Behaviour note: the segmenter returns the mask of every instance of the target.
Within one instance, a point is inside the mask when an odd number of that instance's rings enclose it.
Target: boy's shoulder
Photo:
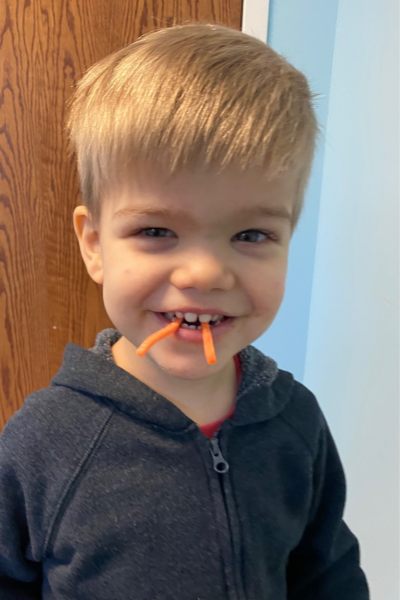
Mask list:
[[[283,420],[291,435],[304,445],[314,457],[317,453],[321,438],[325,436],[327,425],[319,403],[314,393],[302,383],[296,380],[291,372],[279,368],[276,362],[251,344],[240,355],[244,368],[242,384],[237,397],[242,406],[237,405],[237,409],[243,412],[253,413],[252,423],[256,419],[270,422],[268,428],[275,421],[279,427]],[[241,395],[246,397],[241,401]]]
[[[49,486],[54,484],[54,491],[71,477],[93,445],[93,441],[103,428],[111,413],[110,409],[105,405],[99,405],[91,401],[85,401],[85,395],[70,389],[50,386],[36,391],[26,397],[23,405],[7,422],[0,436],[0,456],[2,468],[7,464],[14,476],[29,485],[35,481],[38,490],[47,491]]]
[[[281,408],[278,417],[284,421],[315,457],[321,437],[325,432],[327,425],[323,412],[315,395],[309,388],[294,378],[293,374],[283,369],[279,369],[276,379],[271,386],[275,396],[282,398]],[[286,401],[282,401],[284,397]]]
[[[85,460],[89,455],[112,413],[106,405],[98,406],[93,402],[85,402],[84,395],[65,388],[49,387],[34,392],[26,397],[24,404],[7,422],[0,436],[0,485],[12,495],[14,504],[20,503],[31,515],[30,526],[32,537],[39,548],[46,548],[46,532],[51,531],[52,523],[62,501],[65,491],[80,471]]]
[[[6,424],[1,437],[9,438],[11,433],[17,438],[23,447],[35,440],[40,440],[41,444],[51,446],[56,454],[61,438],[65,447],[75,440],[78,431],[83,440],[90,441],[93,432],[109,414],[110,410],[106,405],[93,402],[93,398],[85,402],[85,394],[67,387],[50,386],[33,392],[26,397],[22,406],[9,420]]]

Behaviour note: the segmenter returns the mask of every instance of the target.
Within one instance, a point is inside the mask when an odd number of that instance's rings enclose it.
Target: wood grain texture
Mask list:
[[[104,310],[101,287],[96,285],[87,274],[73,229],[72,214],[74,207],[81,203],[75,160],[67,157],[67,142],[63,131],[67,101],[71,95],[74,82],[97,60],[133,41],[146,32],[165,26],[196,20],[218,23],[240,29],[241,0],[2,0],[0,7],[0,432],[14,412],[20,408],[29,393],[47,386],[60,367],[66,343],[72,342],[88,348],[93,345],[97,332],[112,325]]]

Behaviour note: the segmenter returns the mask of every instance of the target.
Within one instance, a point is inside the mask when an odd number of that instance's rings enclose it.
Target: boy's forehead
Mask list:
[[[143,169],[133,174],[127,174],[120,178],[118,185],[112,186],[106,196],[108,208],[108,218],[116,219],[148,213],[162,214],[180,217],[198,212],[211,210],[217,214],[230,214],[235,213],[240,216],[268,214],[273,217],[290,221],[297,187],[298,174],[296,168],[272,177],[264,172],[254,169],[241,172],[232,168],[219,172],[208,170],[185,170],[169,176]]]

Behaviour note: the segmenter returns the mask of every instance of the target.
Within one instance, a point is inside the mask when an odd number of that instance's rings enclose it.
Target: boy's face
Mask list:
[[[99,226],[95,229],[84,206],[74,210],[74,224],[87,270],[94,281],[103,285],[103,296],[106,310],[113,324],[123,334],[125,351],[135,373],[148,360],[157,370],[182,379],[200,379],[224,369],[235,354],[258,338],[267,330],[277,314],[284,295],[291,227],[290,217],[292,213],[297,179],[295,172],[286,173],[279,179],[270,181],[258,173],[241,173],[232,169],[220,175],[210,172],[183,172],[169,180],[144,171],[125,181],[104,199]],[[179,339],[175,333],[156,343],[143,358],[136,356],[136,349],[146,338],[166,325],[159,313],[174,312],[192,307],[206,313],[211,308],[218,314],[234,316],[221,334],[213,333],[217,363],[211,365],[206,362],[202,343]],[[288,218],[268,215],[268,210],[286,212]],[[167,211],[172,214],[158,214],[154,211]]]

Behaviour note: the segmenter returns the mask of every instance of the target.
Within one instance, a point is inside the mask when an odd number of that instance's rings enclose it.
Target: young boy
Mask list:
[[[242,33],[218,26],[194,24],[155,32],[99,62],[82,78],[72,108],[68,130],[77,153],[84,203],[74,210],[74,225],[85,266],[94,281],[102,285],[105,308],[116,328],[103,330],[90,350],[68,343],[61,368],[48,388],[33,393],[7,424],[0,438],[0,597],[4,600],[157,600],[365,600],[369,597],[357,540],[342,520],[345,500],[344,473],[332,437],[313,393],[250,344],[270,327],[283,299],[290,239],[300,216],[317,133],[311,94],[304,76],[266,45]],[[136,352],[142,342],[174,320],[182,326],[140,355]],[[205,359],[201,324],[209,321],[216,363]]]

